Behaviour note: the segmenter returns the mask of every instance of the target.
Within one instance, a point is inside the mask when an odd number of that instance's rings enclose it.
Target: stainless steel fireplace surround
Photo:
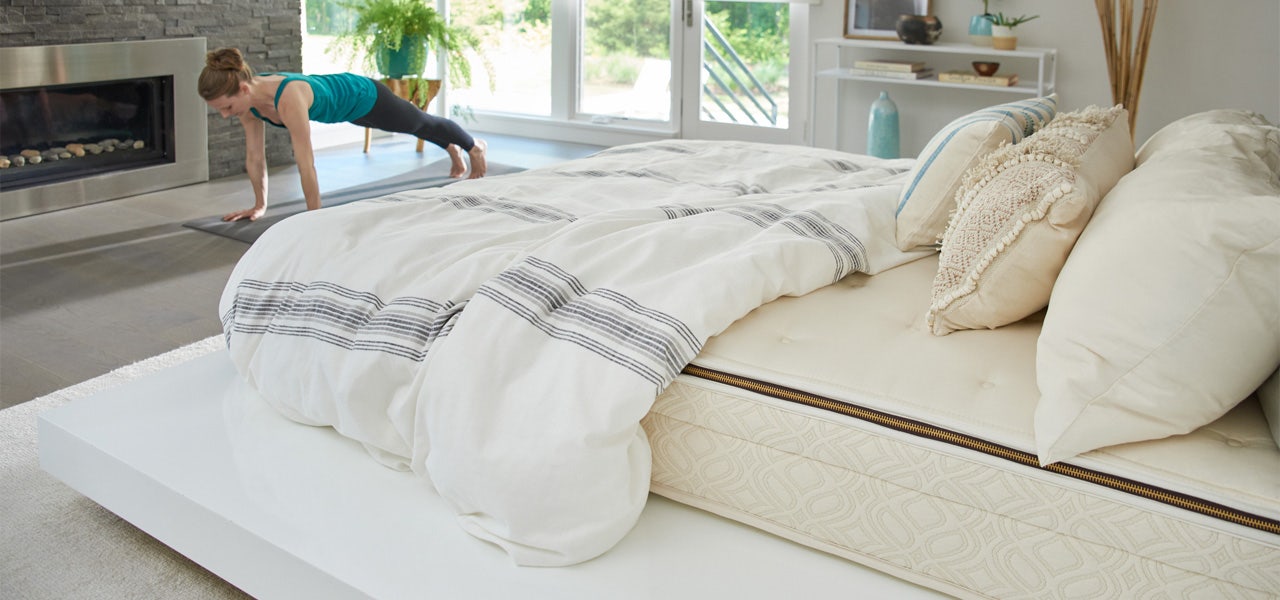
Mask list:
[[[0,90],[95,82],[145,77],[173,77],[174,160],[164,164],[98,174],[77,179],[12,190],[0,189],[0,220],[25,216],[200,182],[208,180],[207,108],[196,92],[196,78],[204,63],[205,38],[170,39],[25,47],[0,47]]]

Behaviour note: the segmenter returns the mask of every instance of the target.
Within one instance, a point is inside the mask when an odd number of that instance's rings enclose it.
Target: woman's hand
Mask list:
[[[233,212],[226,215],[221,220],[231,222],[246,219],[250,221],[255,221],[265,213],[265,207],[256,207]]]

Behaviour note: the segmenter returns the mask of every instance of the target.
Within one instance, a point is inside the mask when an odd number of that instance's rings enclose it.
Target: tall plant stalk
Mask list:
[[[1135,133],[1139,98],[1157,8],[1158,0],[1139,0],[1142,5],[1138,30],[1135,39],[1133,29],[1136,0],[1095,0],[1100,22],[1113,102],[1124,106],[1128,110],[1131,137]]]

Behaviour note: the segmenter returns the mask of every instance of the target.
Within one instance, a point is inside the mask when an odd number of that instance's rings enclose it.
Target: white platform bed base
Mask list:
[[[224,350],[43,413],[38,428],[41,467],[82,493],[256,598],[720,598],[820,597],[834,590],[861,590],[867,597],[930,598],[939,594],[861,566],[653,495],[636,527],[617,547],[600,558],[572,567],[547,569],[514,567],[501,550],[463,533],[442,501],[420,478],[380,466],[357,444],[326,428],[311,428],[285,420],[260,401],[235,372]]]

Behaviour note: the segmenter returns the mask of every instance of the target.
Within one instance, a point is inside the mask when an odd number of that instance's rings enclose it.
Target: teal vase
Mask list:
[[[971,18],[969,29],[970,42],[974,45],[991,47],[992,43],[992,23],[988,15],[976,15]]]
[[[882,91],[878,99],[872,103],[869,117],[867,151],[869,155],[881,158],[898,158],[900,152],[899,129],[899,117],[896,105],[890,98],[887,92]]]
[[[397,79],[421,75],[425,67],[426,55],[425,47],[426,39],[421,36],[403,36],[400,46],[397,50],[391,50],[385,47],[380,48],[375,55],[375,65],[379,72],[389,78]]]

